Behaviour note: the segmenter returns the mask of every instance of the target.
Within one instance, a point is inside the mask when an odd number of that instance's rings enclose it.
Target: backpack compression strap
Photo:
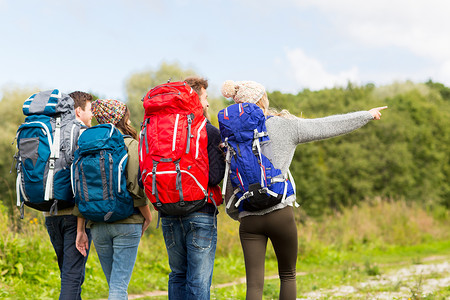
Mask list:
[[[20,207],[20,219],[23,219],[24,217],[24,203],[26,202],[22,202],[20,196],[22,194],[25,200],[25,201],[29,201],[26,196],[26,195],[23,190],[22,182],[21,181],[22,177],[21,172],[19,168],[17,168],[17,173],[16,186],[17,204],[18,207]]]
[[[159,198],[157,189],[156,180],[156,172],[158,163],[157,161],[153,161],[153,165],[152,174],[153,177],[152,182],[152,194],[155,195],[156,200],[157,204],[157,207],[161,207],[162,205],[162,204]]]
[[[176,169],[177,174],[176,177],[176,190],[180,191],[179,192],[180,202],[179,200],[180,206],[184,206],[185,204],[182,188],[181,173],[180,164],[179,166],[180,159],[176,160],[178,161],[174,161],[174,162]]]
[[[296,200],[296,185],[293,177],[289,169],[288,168],[288,173],[289,179],[293,188],[294,193],[295,197]],[[300,206],[295,199],[294,204],[295,205],[293,206],[298,207]]]
[[[229,175],[230,166],[231,162],[231,153],[232,149],[230,147],[228,143],[228,138],[229,137],[225,138],[224,144],[227,149],[225,161],[226,166],[225,171],[225,175],[223,181],[222,192],[222,196],[224,196],[226,192],[227,183]]]
[[[261,169],[261,186],[266,188],[267,184],[267,179],[265,175],[265,170],[263,165],[262,164],[261,148],[259,140],[259,138],[263,137],[268,136],[268,132],[260,132],[259,133],[257,129],[254,129],[254,135],[252,148],[253,152],[257,159]]]
[[[238,187],[239,188],[236,188],[233,192],[232,196],[229,198],[226,208],[229,209],[230,209],[231,206],[234,199],[235,198],[237,193],[241,191],[242,190]]]
[[[49,169],[47,178],[45,191],[44,200],[49,201],[47,200],[53,199],[53,182],[55,165],[55,161],[59,158],[60,150],[60,146],[61,124],[61,117],[58,116],[56,119],[55,132],[53,142],[51,146],[51,152],[49,160]],[[50,214],[57,213],[57,201],[56,199],[50,209]]]

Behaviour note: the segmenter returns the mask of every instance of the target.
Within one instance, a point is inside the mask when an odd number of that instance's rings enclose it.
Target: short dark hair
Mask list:
[[[201,93],[201,89],[203,88],[206,90],[208,87],[208,80],[200,77],[194,76],[190,76],[185,79],[185,81],[200,97]]]
[[[74,101],[74,109],[78,108],[80,106],[83,111],[86,107],[86,101],[92,101],[93,99],[92,95],[91,95],[88,93],[83,92],[79,91],[76,91],[69,94],[69,95]]]

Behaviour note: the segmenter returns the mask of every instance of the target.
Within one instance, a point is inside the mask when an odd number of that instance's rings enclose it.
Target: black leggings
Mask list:
[[[268,237],[271,241],[277,258],[280,283],[280,292],[279,299],[296,299],[296,267],[298,243],[297,236],[297,229],[294,218],[293,208],[289,206],[283,209],[272,212],[262,216],[248,216],[241,219],[239,230],[240,238],[245,260],[247,287],[246,300],[253,300],[262,299],[264,283],[264,272],[265,256]]]

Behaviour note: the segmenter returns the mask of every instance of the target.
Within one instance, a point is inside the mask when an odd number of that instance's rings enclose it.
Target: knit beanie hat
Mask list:
[[[126,105],[120,101],[111,99],[96,99],[92,104],[92,112],[99,124],[111,123],[115,125],[122,119],[125,113],[126,109]]]
[[[228,98],[232,98],[237,103],[241,103],[245,102],[254,103],[258,102],[261,99],[265,92],[265,88],[260,84],[256,82],[252,81],[236,81],[228,80],[223,83],[221,90],[224,97]]]

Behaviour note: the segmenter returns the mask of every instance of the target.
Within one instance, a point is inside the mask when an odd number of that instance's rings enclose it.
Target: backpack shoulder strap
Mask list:
[[[134,140],[132,136],[130,135],[123,135],[125,145],[128,149],[129,146],[133,141]]]
[[[49,169],[45,189],[45,195],[43,199],[48,200],[53,198],[53,178],[55,166],[55,159],[59,158],[61,129],[61,120],[59,116],[55,119],[55,128],[54,132],[53,141],[50,146],[51,152],[49,159]]]

